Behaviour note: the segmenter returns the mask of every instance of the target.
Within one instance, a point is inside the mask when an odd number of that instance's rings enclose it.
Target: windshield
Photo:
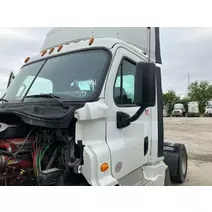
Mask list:
[[[183,107],[183,105],[181,104],[175,104],[174,107],[176,109],[182,109]]]
[[[10,102],[20,102],[24,99],[24,101],[30,101],[30,98],[24,98],[26,97],[32,95],[49,94],[53,94],[61,98],[61,100],[74,101],[84,101],[88,100],[92,98],[101,91],[101,89],[106,71],[107,66],[109,62],[109,55],[107,51],[103,50],[91,50],[87,51],[72,53],[59,56],[36,62],[23,67],[13,82],[9,87],[5,94],[4,98]]]

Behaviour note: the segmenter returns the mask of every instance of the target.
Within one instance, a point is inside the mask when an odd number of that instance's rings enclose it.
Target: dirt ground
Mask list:
[[[181,185],[188,186],[212,186],[212,118],[174,118],[167,117],[164,118],[165,136],[165,141],[179,143],[184,143],[187,149],[189,158],[188,165],[188,171],[187,178],[186,182]]]

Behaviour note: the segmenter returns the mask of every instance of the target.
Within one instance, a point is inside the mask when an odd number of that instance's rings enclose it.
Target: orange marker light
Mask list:
[[[63,47],[61,44],[58,48],[57,52],[61,51],[61,50]]]
[[[54,50],[54,48],[51,48],[49,52],[50,55]]]
[[[89,45],[92,45],[94,41],[94,38],[91,38],[89,42]]]
[[[108,170],[109,169],[109,165],[106,163],[105,163],[101,165],[101,171],[104,172]]]
[[[27,63],[29,61],[30,57],[27,57],[24,61],[24,63]]]
[[[43,50],[45,51],[42,51],[41,56],[44,56],[46,54],[47,50]]]

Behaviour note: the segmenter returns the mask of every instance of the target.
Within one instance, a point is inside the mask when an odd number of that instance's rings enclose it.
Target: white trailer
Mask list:
[[[5,150],[0,150],[3,179],[9,185],[16,183],[46,185],[80,185],[103,186],[121,186],[168,185],[170,181],[182,183],[185,181],[187,172],[187,153],[184,144],[173,144],[164,142],[163,109],[161,70],[158,64],[161,64],[159,34],[159,28],[54,28],[48,33],[41,51],[38,55],[32,58],[26,58],[25,63],[1,100],[3,102],[0,111],[0,145]],[[26,160],[23,168],[25,175],[21,177],[13,179],[14,172],[19,176],[20,169],[14,169],[13,176],[6,172],[17,158]],[[11,139],[18,148],[18,152],[11,144]],[[9,157],[11,162],[5,163],[5,157]]]
[[[199,117],[200,116],[199,107],[199,103],[196,101],[191,101],[193,102],[188,102],[188,110],[187,117]]]
[[[208,101],[206,107],[205,108],[204,117],[212,117],[212,101]]]

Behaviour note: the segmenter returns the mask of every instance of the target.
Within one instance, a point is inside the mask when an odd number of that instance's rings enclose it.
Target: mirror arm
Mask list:
[[[140,107],[135,114],[131,117],[127,114],[123,112],[117,112],[117,128],[120,129],[124,128],[128,126],[133,122],[137,120],[142,114],[147,107],[143,105],[143,106]]]
[[[136,121],[142,114],[146,108],[145,106],[141,106],[133,116],[129,117],[129,119],[130,123]]]

